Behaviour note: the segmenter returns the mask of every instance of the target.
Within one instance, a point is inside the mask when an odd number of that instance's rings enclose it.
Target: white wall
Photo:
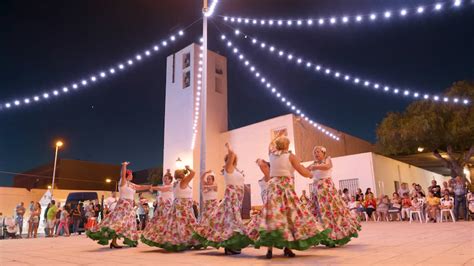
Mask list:
[[[378,187],[379,181],[384,183],[384,190],[378,192],[391,195],[395,190],[394,182],[399,180],[400,184],[405,182],[409,184],[409,188],[411,188],[411,184],[414,183],[420,184],[425,191],[431,184],[431,180],[435,179],[440,186],[443,181],[450,179],[439,174],[411,165],[377,154],[373,154],[374,168],[375,180]]]

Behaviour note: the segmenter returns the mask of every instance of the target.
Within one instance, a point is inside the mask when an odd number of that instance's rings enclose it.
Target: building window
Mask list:
[[[271,137],[270,141],[271,140],[275,139],[275,137],[281,134],[285,135],[283,136],[288,136],[288,132],[286,127],[282,127],[280,128],[272,129],[271,133]]]
[[[218,93],[222,94],[223,92],[222,83],[222,79],[218,77],[216,77],[215,80],[215,91]]]
[[[183,56],[183,69],[184,69],[190,66],[191,62],[191,58],[190,53],[185,53]]]
[[[349,191],[350,196],[351,195],[355,195],[359,186],[358,183],[358,178],[352,178],[354,179],[349,179],[339,180],[339,189],[342,190],[346,187]]]
[[[190,86],[191,80],[191,78],[190,71],[187,71],[183,73],[183,89],[184,89]]]

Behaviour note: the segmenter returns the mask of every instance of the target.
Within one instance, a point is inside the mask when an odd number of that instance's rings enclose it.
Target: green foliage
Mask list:
[[[466,98],[470,101],[470,105],[447,103],[443,103],[442,99],[438,102],[420,100],[409,105],[404,112],[400,113],[396,112],[389,112],[377,129],[377,146],[382,153],[389,155],[412,154],[416,152],[418,147],[423,147],[427,151],[433,151],[437,149],[446,150],[448,146],[452,147],[454,152],[459,153],[465,153],[474,143],[474,82],[470,81],[460,81],[453,84],[447,91],[445,95],[451,99],[456,96],[462,99]]]
[[[150,184],[155,185],[162,184],[163,168],[161,167],[157,167],[159,168],[153,168],[148,171],[148,180]]]

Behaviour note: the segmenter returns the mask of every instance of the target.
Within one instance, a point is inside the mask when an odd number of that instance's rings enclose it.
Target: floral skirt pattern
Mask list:
[[[256,248],[261,246],[274,247],[282,249],[286,247],[299,250],[304,250],[318,244],[322,241],[327,240],[327,235],[330,230],[325,230],[304,204],[301,203],[295,191],[292,177],[280,176],[282,177],[274,177],[268,182],[267,195],[267,200],[263,207],[260,219],[259,232],[259,236],[255,243]]]
[[[97,240],[100,245],[107,245],[109,241],[115,238],[124,238],[124,244],[131,246],[136,246],[138,243],[138,237],[136,219],[136,214],[133,207],[133,200],[119,199],[116,206],[113,211],[106,216],[104,218],[100,223],[94,226],[86,232],[86,235],[93,240]]]
[[[319,217],[324,228],[331,229],[328,241],[324,241],[321,243],[330,246],[343,245],[348,243],[352,237],[358,237],[357,233],[361,226],[357,219],[353,216],[351,214],[349,209],[338,192],[331,178],[323,178],[313,184],[310,204],[313,214],[317,217]]]
[[[246,229],[242,221],[241,214],[242,203],[244,192],[243,186],[227,185],[225,191],[223,200],[219,203],[205,223],[200,223],[195,232],[195,238],[199,240],[203,246],[212,246],[217,248],[222,247],[234,249],[240,249],[246,247],[253,242],[246,236]]]
[[[156,210],[155,210],[153,218],[165,215],[170,208],[171,208],[173,201],[172,199],[168,199],[164,200],[161,198],[159,198],[157,204]]]
[[[212,214],[212,212],[216,210],[219,203],[217,199],[214,199],[210,200],[206,200],[204,203],[202,212],[200,216],[199,217],[199,224],[202,225],[207,223],[210,221],[208,221]]]
[[[192,207],[193,203],[192,199],[188,198],[175,198],[171,207],[165,215],[160,216],[149,225],[143,232],[141,238],[142,242],[150,246],[156,246],[171,251],[180,251],[189,249],[199,244],[199,242],[193,239],[192,235],[196,225],[196,220],[194,216]]]

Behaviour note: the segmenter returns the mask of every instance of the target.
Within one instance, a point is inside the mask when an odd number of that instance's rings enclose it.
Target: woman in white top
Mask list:
[[[337,245],[343,245],[349,242],[352,237],[357,237],[357,231],[360,230],[360,225],[356,218],[352,216],[349,209],[343,199],[339,194],[332,180],[332,162],[330,157],[326,155],[326,149],[321,146],[316,146],[313,150],[314,162],[307,169],[312,171],[313,181],[311,192],[311,204],[314,216],[319,217],[325,229],[331,229],[328,240],[321,243],[333,247]]]
[[[101,222],[86,233],[89,238],[96,240],[102,245],[107,245],[111,239],[110,248],[122,248],[116,243],[117,238],[124,238],[123,244],[132,247],[136,247],[138,243],[138,238],[135,209],[133,208],[135,192],[142,190],[149,190],[151,186],[147,185],[137,185],[131,182],[133,175],[131,170],[127,170],[127,166],[129,162],[122,162],[121,178],[119,184],[120,197],[113,211],[109,215],[105,216]]]
[[[327,237],[327,231],[323,231],[322,227],[317,220],[311,213],[304,204],[301,204],[294,188],[294,169],[305,177],[310,178],[312,174],[300,164],[300,160],[296,156],[289,152],[289,139],[280,135],[270,143],[269,151],[270,165],[270,175],[271,179],[268,181],[267,196],[265,204],[262,210],[262,217],[260,225],[260,233],[259,238],[255,243],[256,247],[264,246],[268,247],[266,258],[272,258],[272,246],[284,250],[284,255],[288,257],[293,257],[296,255],[290,249],[304,250],[309,248]]]
[[[185,166],[185,169],[181,169],[175,170],[174,177],[176,181],[173,185],[173,192],[174,198],[172,206],[164,215],[160,216],[150,229],[143,232],[141,239],[142,242],[150,246],[156,246],[171,251],[182,251],[196,246],[200,243],[193,239],[193,233],[196,225],[196,221],[192,207],[193,203],[192,198],[192,189],[189,185],[196,173],[188,166]]]
[[[202,246],[211,246],[217,248],[224,247],[226,255],[240,254],[240,250],[253,242],[247,237],[246,228],[242,222],[241,213],[244,190],[244,176],[237,170],[237,157],[230,145],[226,142],[227,154],[224,159],[225,163],[223,170],[226,187],[223,200],[219,203],[217,207],[212,213],[206,224],[202,223],[197,227],[195,237],[201,241]]]
[[[156,200],[156,208],[154,212],[154,218],[160,216],[165,215],[170,208],[172,204],[173,200],[173,177],[171,174],[170,169],[167,169],[167,171],[163,177],[163,185],[159,186],[152,186],[151,190],[159,191]]]
[[[267,198],[268,181],[270,180],[270,163],[262,159],[257,159],[256,162],[259,167],[261,171],[264,175],[258,182],[261,192],[261,196],[263,205],[265,205]],[[260,225],[262,216],[260,212],[256,214],[251,216],[250,221],[247,225],[247,232],[250,239],[254,241],[258,240],[259,236]]]
[[[202,190],[202,196],[204,203],[202,212],[199,218],[199,224],[206,224],[211,216],[212,212],[217,208],[218,204],[217,195],[217,191],[218,187],[215,183],[215,173],[209,170],[202,174],[201,178]]]

